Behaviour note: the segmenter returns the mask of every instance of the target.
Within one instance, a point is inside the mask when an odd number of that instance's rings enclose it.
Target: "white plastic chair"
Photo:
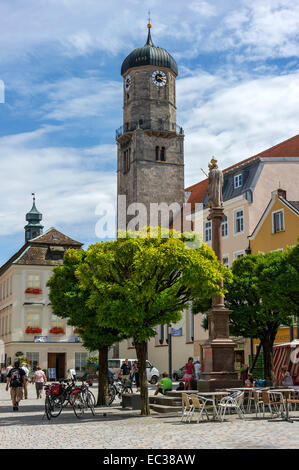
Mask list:
[[[187,422],[187,420],[192,412],[194,407],[195,406],[191,403],[190,402],[189,396],[184,392],[183,394],[182,392],[182,414],[181,421],[184,421],[184,417],[185,418]]]
[[[234,409],[238,413],[239,417],[243,419],[244,417],[243,404],[244,396],[244,392],[240,391],[234,393],[233,394],[222,398],[220,402],[218,403],[219,415],[222,421],[224,420],[224,417],[227,409],[230,410]]]

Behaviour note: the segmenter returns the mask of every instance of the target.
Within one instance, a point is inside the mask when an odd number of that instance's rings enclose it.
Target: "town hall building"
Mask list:
[[[79,373],[84,371],[88,355],[73,327],[66,324],[66,320],[53,315],[49,298],[49,289],[46,285],[48,280],[51,276],[54,267],[63,263],[63,256],[66,249],[71,248],[80,250],[83,244],[52,228],[43,233],[42,214],[37,210],[34,197],[32,209],[26,215],[27,224],[25,228],[25,243],[0,269],[0,357],[1,367],[5,367],[14,362],[17,357],[25,357],[29,359],[32,367],[40,365],[43,369],[47,369],[49,378],[65,378],[69,368],[76,369]]]

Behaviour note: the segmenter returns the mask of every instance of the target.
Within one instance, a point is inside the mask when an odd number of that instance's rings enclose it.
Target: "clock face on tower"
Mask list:
[[[155,85],[161,87],[166,85],[167,81],[167,75],[162,71],[157,70],[159,71],[154,71],[152,75],[152,79]]]
[[[130,75],[127,75],[125,78],[125,87],[126,91],[130,91],[129,90],[131,83],[131,79]]]

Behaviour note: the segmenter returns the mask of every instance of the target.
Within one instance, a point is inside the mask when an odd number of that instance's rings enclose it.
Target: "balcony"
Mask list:
[[[137,129],[158,131],[177,134],[183,135],[184,133],[183,128],[174,123],[171,123],[167,121],[159,120],[140,120],[138,121],[134,121],[128,122],[116,130],[116,140],[123,135],[127,133],[135,131]]]

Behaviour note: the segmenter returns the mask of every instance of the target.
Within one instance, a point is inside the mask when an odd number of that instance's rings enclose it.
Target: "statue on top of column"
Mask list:
[[[222,191],[223,181],[223,176],[222,171],[218,168],[217,161],[213,156],[209,165],[208,186],[208,195],[209,199],[212,203],[212,207],[222,207],[223,205]]]

